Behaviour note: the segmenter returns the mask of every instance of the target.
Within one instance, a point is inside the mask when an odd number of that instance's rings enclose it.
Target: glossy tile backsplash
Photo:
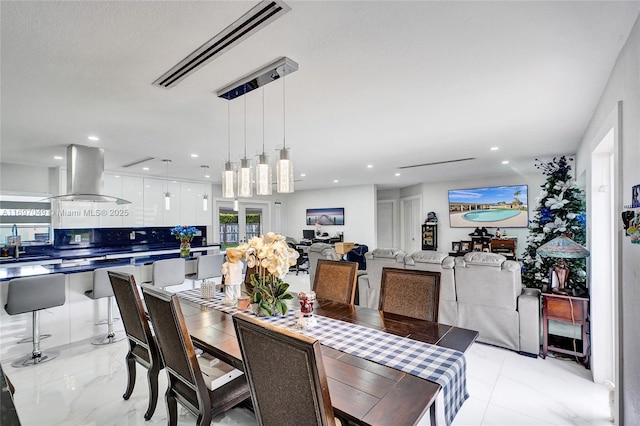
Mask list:
[[[54,229],[54,248],[59,250],[87,248],[98,249],[129,249],[133,250],[142,249],[175,248],[180,244],[170,231],[173,227],[164,227],[116,228]],[[192,243],[193,247],[206,245],[206,226],[196,226],[202,235],[194,237]]]

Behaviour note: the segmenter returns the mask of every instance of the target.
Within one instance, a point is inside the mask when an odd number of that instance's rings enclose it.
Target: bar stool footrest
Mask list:
[[[17,344],[28,343],[32,343],[33,341],[33,337],[27,337],[18,341]],[[51,337],[51,334],[41,334],[40,336],[40,340],[42,340]]]
[[[15,368],[19,368],[31,366],[39,364],[50,361],[56,358],[60,355],[60,352],[54,351],[48,350],[50,351],[43,351],[36,355],[33,352],[16,360],[11,363],[11,366]]]
[[[114,334],[110,334],[99,337],[93,339],[91,343],[94,345],[105,345],[115,343],[124,340],[126,336],[119,333],[112,333]]]

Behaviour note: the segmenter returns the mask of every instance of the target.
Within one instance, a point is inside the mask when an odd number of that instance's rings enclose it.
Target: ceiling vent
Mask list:
[[[154,157],[148,156],[150,157],[145,157],[131,162],[123,165],[120,167],[127,168],[144,163],[145,162],[155,159],[155,157]]]
[[[244,15],[197,49],[152,83],[153,85],[166,88],[171,88],[200,68],[252,35],[290,10],[290,7],[280,0],[266,0],[261,2],[246,13]]]
[[[443,164],[454,163],[466,161],[475,160],[475,158],[464,158],[460,159],[450,160],[436,162],[413,165],[397,167],[400,169],[416,168],[417,167],[429,166]]]
[[[298,70],[298,63],[286,57],[282,57],[261,68],[246,75],[222,88],[217,91],[217,96],[229,100],[236,98],[278,79]]]

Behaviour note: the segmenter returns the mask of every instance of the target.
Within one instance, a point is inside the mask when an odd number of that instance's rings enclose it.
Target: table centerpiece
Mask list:
[[[247,261],[247,269],[256,267],[256,272],[251,277],[251,283],[254,288],[252,299],[256,315],[261,316],[270,316],[279,313],[283,315],[289,310],[285,301],[292,299],[292,295],[287,291],[290,285],[283,281],[290,267],[295,265],[299,254],[296,250],[289,247],[284,236],[271,232],[252,238],[247,242],[237,247],[241,254],[243,259]]]
[[[196,234],[198,233],[198,229],[192,226],[183,226],[179,225],[171,229],[171,235],[174,235],[180,242],[180,257],[184,258],[188,258],[190,255],[191,242]]]

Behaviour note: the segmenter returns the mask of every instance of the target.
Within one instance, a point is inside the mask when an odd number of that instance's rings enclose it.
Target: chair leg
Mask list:
[[[201,426],[205,426],[210,424],[212,419],[211,407],[209,406],[205,406],[207,407],[200,407],[200,412],[197,419],[196,424],[196,425]]]
[[[107,315],[108,332],[106,336],[96,338],[92,340],[92,344],[97,345],[104,345],[114,343],[122,340],[126,337],[120,334],[116,334],[113,329],[113,324],[114,320],[113,315],[113,300],[114,296],[110,296],[106,299],[108,300]]]
[[[128,373],[128,378],[127,387],[125,392],[122,397],[126,400],[128,400],[132,393],[135,385],[136,375],[136,363],[131,351],[130,349],[125,357]]]
[[[165,395],[167,412],[167,418],[168,416],[167,422],[168,426],[177,426],[177,402],[175,398],[172,394],[170,389],[171,383],[170,384]]]
[[[32,311],[32,326],[33,344],[31,353],[12,362],[12,367],[17,368],[25,367],[35,365],[49,361],[58,357],[60,353],[57,351],[52,351],[42,352],[40,349],[40,334],[39,311]]]
[[[145,420],[150,420],[154,413],[156,408],[158,396],[158,382],[159,368],[154,364],[149,369],[147,374],[149,390],[149,401],[148,408],[144,416]]]

